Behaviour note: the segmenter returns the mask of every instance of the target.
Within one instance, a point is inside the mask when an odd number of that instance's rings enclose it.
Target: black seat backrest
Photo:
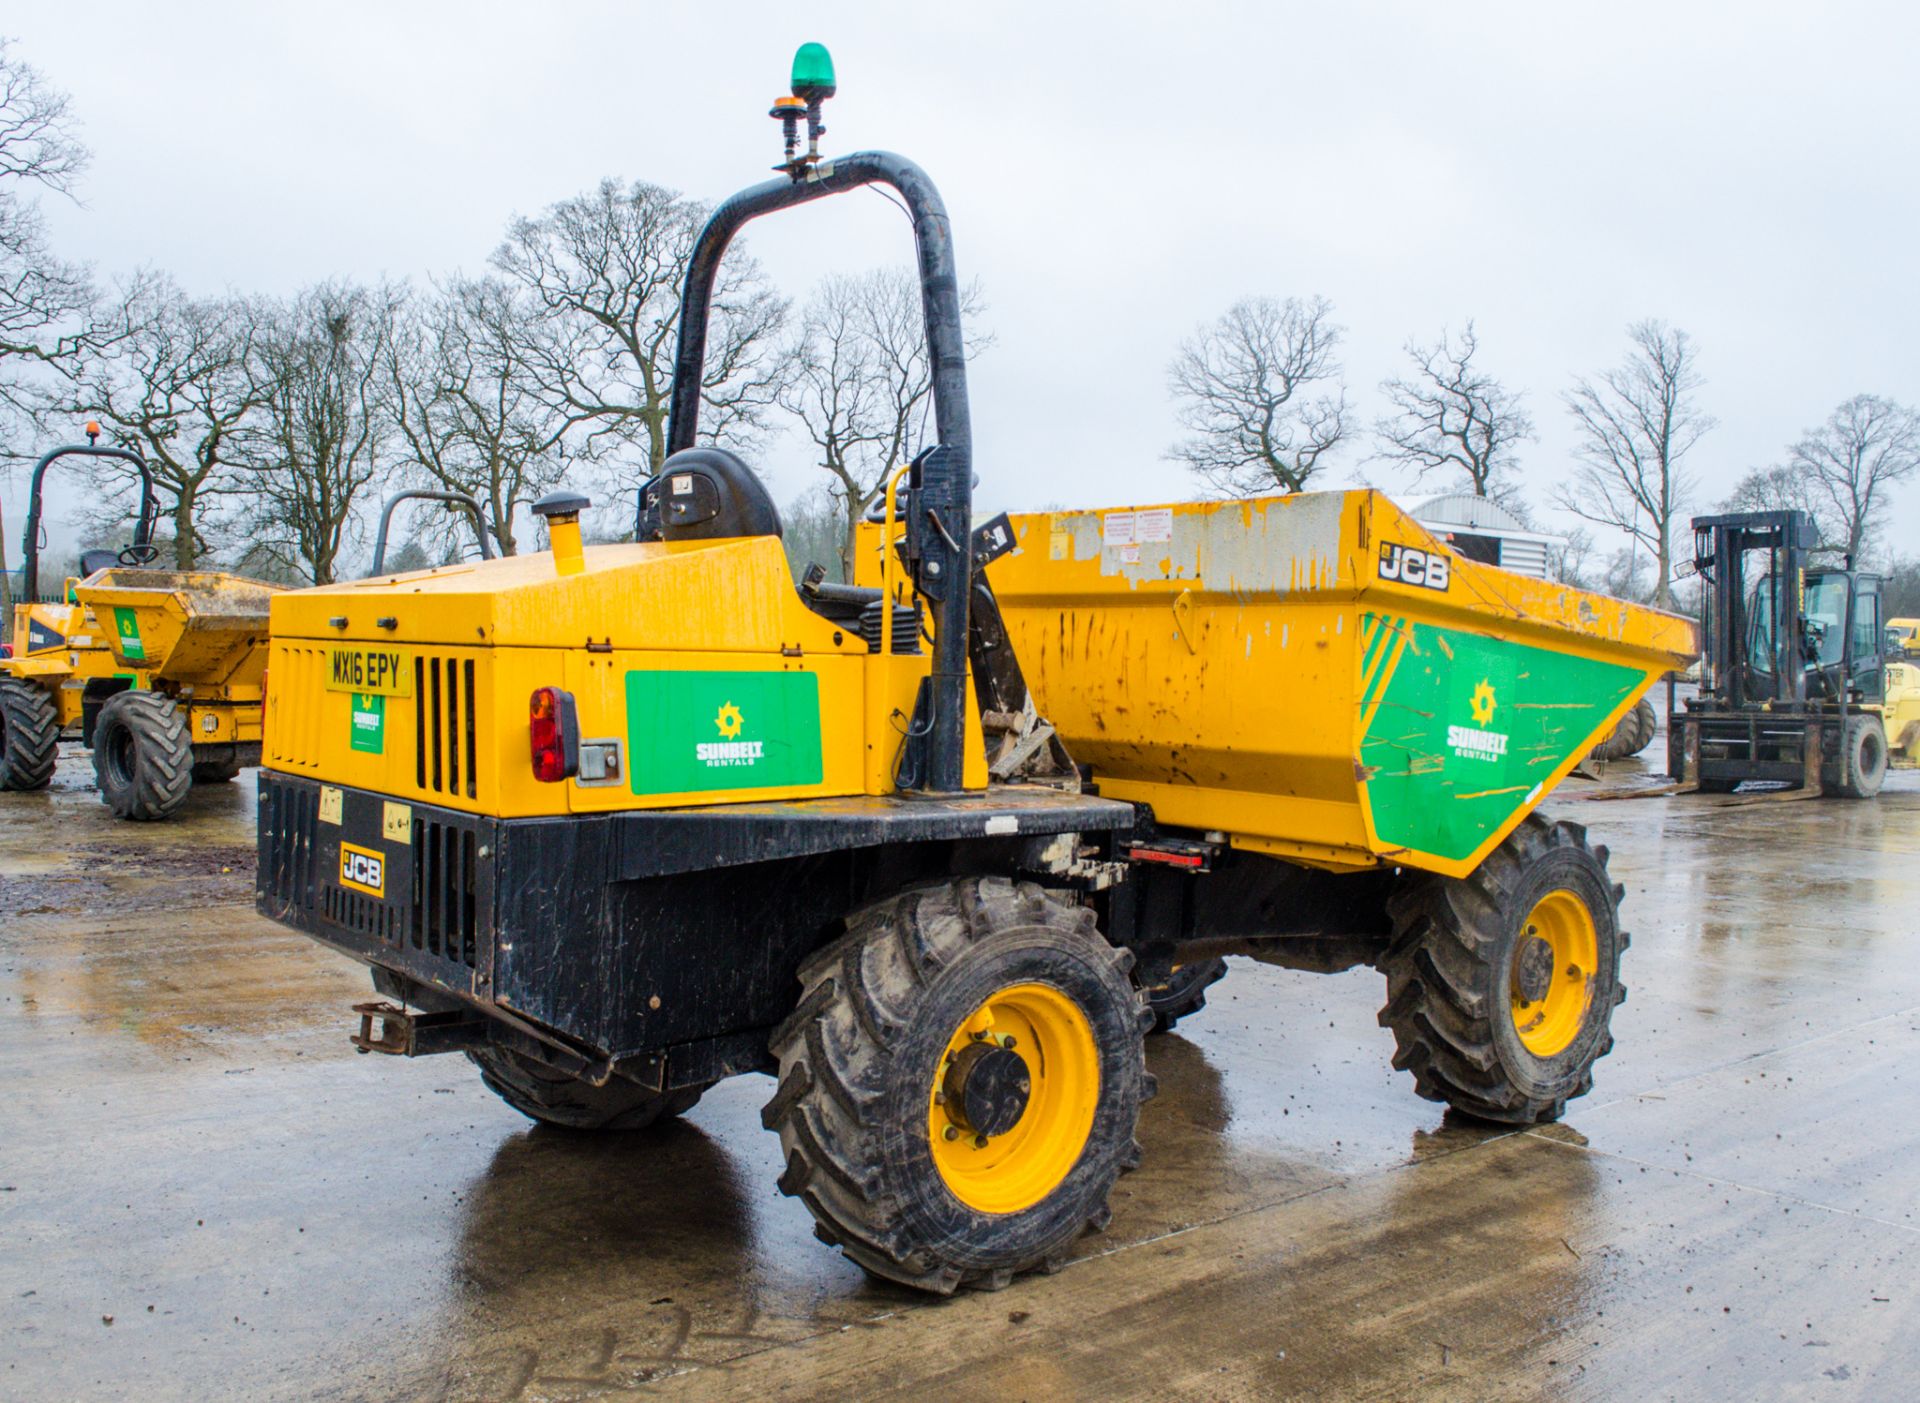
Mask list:
[[[696,540],[783,534],[778,511],[760,478],[738,456],[724,449],[706,447],[683,450],[668,457],[658,474],[641,489],[639,539]]]
[[[99,571],[115,567],[119,561],[119,552],[109,549],[93,549],[82,552],[79,561],[79,573],[82,578],[88,578]]]

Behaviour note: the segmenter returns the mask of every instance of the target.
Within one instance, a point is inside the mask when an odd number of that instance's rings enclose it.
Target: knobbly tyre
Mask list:
[[[1585,750],[1693,647],[1685,621],[1457,559],[1374,493],[972,522],[973,469],[956,265],[947,213],[924,171],[888,152],[820,157],[821,103],[835,88],[824,49],[797,55],[792,94],[774,105],[788,145],[778,176],[720,204],[698,241],[685,284],[667,463],[641,496],[636,543],[582,548],[579,495],[543,498],[550,552],[276,597],[259,829],[259,908],[371,965],[380,1000],[360,1005],[359,1047],[404,1055],[465,1051],[491,1089],[535,1120],[582,1129],[636,1129],[685,1111],[720,1078],[757,1071],[776,1078],[763,1118],[783,1144],[782,1188],[813,1211],[820,1236],[875,1274],[939,1293],[1058,1264],[1082,1231],[1105,1223],[1115,1178],[1136,1164],[1147,1030],[1192,1010],[1230,952],[1318,970],[1371,962],[1387,974],[1386,1022],[1421,1093],[1493,1121],[1557,1117],[1606,1048],[1624,944],[1604,850],[1533,810]],[[857,582],[792,581],[777,514],[759,478],[734,454],[695,445],[711,292],[727,244],[749,220],[869,184],[891,186],[914,224],[939,440],[880,495]]]

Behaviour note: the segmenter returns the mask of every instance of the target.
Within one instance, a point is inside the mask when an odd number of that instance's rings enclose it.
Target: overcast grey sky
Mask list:
[[[9,6],[17,54],[71,93],[94,157],[80,208],[44,201],[60,251],[112,272],[151,262],[193,289],[284,292],[329,275],[411,277],[482,266],[507,221],[612,176],[649,179],[712,201],[767,174],[778,131],[765,115],[798,41],[818,38],[835,53],[841,95],[828,105],[828,150],[886,146],[918,160],[944,189],[963,274],[982,280],[996,343],[974,371],[973,404],[982,503],[1009,507],[1179,499],[1196,486],[1161,456],[1177,434],[1164,369],[1178,339],[1242,294],[1327,295],[1347,328],[1346,381],[1365,419],[1404,342],[1476,318],[1487,364],[1528,395],[1543,441],[1524,451],[1528,498],[1542,507],[1573,446],[1559,396],[1572,375],[1615,363],[1629,321],[1657,315],[1694,334],[1717,428],[1693,453],[1702,507],[1858,391],[1920,402],[1920,111],[1912,79],[1920,7],[1890,3],[1320,4],[706,4],[150,4]],[[905,222],[891,204],[859,194],[754,226],[750,247],[786,293],[802,295],[818,275],[907,259]],[[783,501],[811,481],[802,444],[771,448],[760,465]],[[1329,474],[1422,495],[1355,448]],[[1920,545],[1920,484],[1899,497],[1895,549]]]

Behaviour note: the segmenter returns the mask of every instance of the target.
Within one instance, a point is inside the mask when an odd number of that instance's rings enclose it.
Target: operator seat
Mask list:
[[[638,539],[676,541],[783,535],[778,511],[763,483],[744,461],[726,449],[699,447],[679,451],[666,459],[659,473],[641,489]]]
[[[119,564],[119,552],[109,549],[91,549],[81,553],[79,560],[79,573],[81,578],[87,578],[100,571],[114,567]]]

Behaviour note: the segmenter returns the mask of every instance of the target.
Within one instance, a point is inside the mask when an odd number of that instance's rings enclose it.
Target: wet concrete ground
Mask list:
[[[1563,1125],[1513,1133],[1453,1122],[1389,1068],[1378,975],[1313,976],[1238,962],[1201,1017],[1151,1047],[1162,1092],[1144,1116],[1145,1166],[1121,1183],[1112,1224],[1062,1274],[940,1304],[876,1284],[813,1239],[805,1210],[774,1192],[778,1143],[757,1123],[768,1080],[729,1082],[665,1133],[593,1138],[536,1130],[488,1094],[463,1058],[359,1058],[346,1046],[347,1006],[367,993],[361,969],[251,914],[251,781],[196,791],[182,823],[119,825],[96,802],[85,756],[70,752],[51,793],[0,800],[0,1398],[579,1398],[658,1393],[695,1398],[1902,1398],[1920,1394],[1920,940],[1920,775],[1897,774],[1878,803],[1648,799],[1550,803],[1612,845],[1633,937],[1614,1053]],[[1631,760],[1608,768],[1611,783],[1643,776]]]

